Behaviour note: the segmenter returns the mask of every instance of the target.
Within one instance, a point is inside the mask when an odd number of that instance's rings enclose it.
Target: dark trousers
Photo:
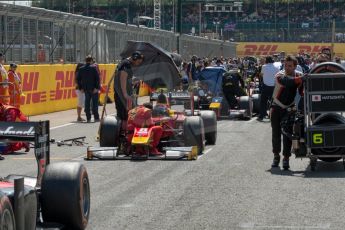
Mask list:
[[[91,100],[92,102],[92,111],[94,118],[95,119],[99,119],[98,106],[99,97],[98,93],[95,93],[95,94],[91,92],[85,92],[85,106],[84,110],[86,115],[87,120],[91,120],[91,111],[90,113],[91,107]]]
[[[281,151],[281,138],[282,134],[281,127],[281,122],[284,117],[288,115],[286,109],[283,109],[277,106],[272,106],[270,111],[271,117],[272,137],[272,144],[273,150],[272,150],[274,154],[279,154]],[[285,135],[283,135],[283,156],[288,157],[292,156],[291,155],[291,151],[292,141]],[[292,131],[292,127],[288,127],[288,130],[285,131],[291,132]]]
[[[260,102],[260,111],[259,118],[265,118],[263,117],[267,116],[267,112],[268,106],[267,107],[268,101],[272,99],[273,92],[274,90],[274,86],[270,86],[264,85],[262,86],[262,90]]]

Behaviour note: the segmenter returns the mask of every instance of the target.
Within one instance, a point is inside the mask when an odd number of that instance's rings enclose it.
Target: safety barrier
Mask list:
[[[259,42],[239,42],[237,48],[237,56],[254,56],[269,55],[276,54],[282,51],[285,51],[285,53],[294,55],[302,53],[307,53],[311,55],[317,55],[323,48],[327,47],[331,47],[331,43],[281,43]],[[335,43],[334,46],[335,55],[341,57],[345,58],[345,43]]]
[[[75,90],[75,72],[76,64],[57,64],[53,65],[45,64],[43,65],[18,65],[17,72],[22,81],[22,88],[23,94],[21,97],[21,110],[27,115],[36,115],[60,111],[76,108],[77,102],[77,96]],[[116,66],[115,64],[99,64],[101,79],[101,83],[102,87],[100,95],[100,102],[105,103],[105,93],[109,81],[114,73]],[[139,96],[145,96],[149,94],[150,90],[146,84],[141,83],[139,94]],[[112,102],[114,99],[113,83],[110,87],[108,97]],[[5,66],[7,70],[9,66]]]
[[[21,97],[21,110],[27,115],[35,115],[48,113],[76,108],[77,102],[77,97],[75,91],[75,72],[76,64],[58,64],[56,65],[19,65],[17,71],[18,74],[22,80],[22,85],[23,95]],[[109,80],[114,72],[116,66],[113,64],[101,64],[99,67],[101,76],[102,92],[106,89]],[[113,93],[109,93],[110,97],[113,100]],[[113,86],[109,89],[113,92]],[[104,95],[102,100],[100,101],[104,101]]]

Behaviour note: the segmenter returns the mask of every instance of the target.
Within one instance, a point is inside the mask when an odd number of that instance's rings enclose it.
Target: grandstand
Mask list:
[[[190,34],[193,27],[199,32],[199,22],[201,14],[201,35],[207,35],[213,33],[222,34],[225,40],[243,41],[284,42],[331,42],[331,30],[333,18],[336,23],[336,41],[341,42],[345,41],[344,31],[345,25],[345,0],[237,0],[233,2],[242,2],[240,10],[233,11],[227,10],[209,10],[209,5],[218,4],[215,0],[209,1],[202,1],[202,11],[199,15],[199,6],[195,3],[183,3],[182,12],[182,32]],[[144,16],[153,17],[153,0],[78,0],[69,0],[70,4],[66,4],[66,1],[55,1],[55,6],[52,0],[44,1],[33,1],[33,5],[56,10],[71,12],[88,16],[126,23],[135,24],[135,19],[139,16]],[[177,0],[162,0],[162,15],[161,22],[163,30],[173,30],[176,26],[176,16],[175,18]],[[150,27],[150,24],[144,25]]]

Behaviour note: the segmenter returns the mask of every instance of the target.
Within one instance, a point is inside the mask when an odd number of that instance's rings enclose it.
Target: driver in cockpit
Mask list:
[[[159,94],[157,99],[156,104],[153,109],[152,113],[153,117],[169,117],[169,106],[167,98],[165,95],[166,94],[160,93],[162,94]]]

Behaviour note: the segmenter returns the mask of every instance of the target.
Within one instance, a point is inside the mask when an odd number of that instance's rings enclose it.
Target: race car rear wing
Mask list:
[[[36,186],[40,186],[42,177],[45,169],[50,162],[50,146],[49,121],[41,121],[37,122],[0,122],[0,143],[8,143],[21,141],[26,142],[30,142],[34,143],[34,152],[36,159],[38,167],[37,178],[37,182]]]
[[[186,91],[179,92],[175,91],[173,92],[169,92],[163,93],[170,101],[176,101],[178,100],[183,101],[190,100],[190,96],[189,92],[184,92]],[[162,93],[159,92],[153,92],[151,95],[150,100],[153,101],[157,100],[158,96]]]

